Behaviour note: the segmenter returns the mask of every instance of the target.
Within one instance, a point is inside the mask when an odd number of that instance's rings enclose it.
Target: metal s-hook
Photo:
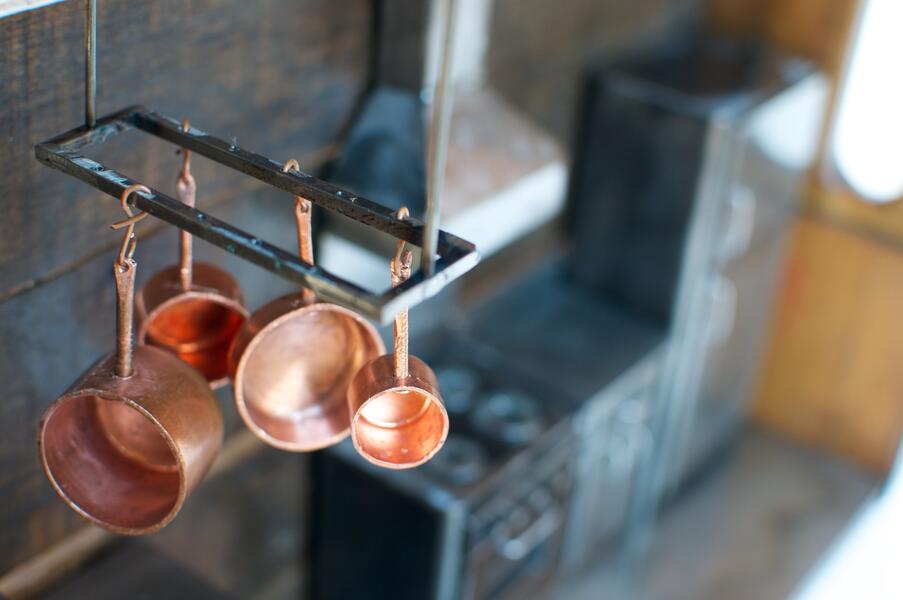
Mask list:
[[[119,252],[117,264],[122,267],[127,267],[126,261],[133,257],[135,249],[134,228],[135,224],[146,217],[147,213],[143,211],[137,214],[134,214],[128,204],[128,200],[132,193],[139,191],[147,194],[151,193],[150,189],[143,185],[139,184],[134,184],[127,187],[120,196],[120,203],[123,210],[126,214],[129,217],[117,223],[110,224],[112,229],[120,229],[126,226],[127,230]]]

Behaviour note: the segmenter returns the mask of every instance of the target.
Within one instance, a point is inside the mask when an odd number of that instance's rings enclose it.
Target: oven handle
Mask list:
[[[496,550],[499,555],[511,561],[517,561],[521,560],[542,544],[553,534],[558,530],[562,522],[561,508],[553,504],[547,508],[539,518],[516,537],[511,537],[510,529],[511,525],[509,521],[502,521],[493,527],[490,534]]]

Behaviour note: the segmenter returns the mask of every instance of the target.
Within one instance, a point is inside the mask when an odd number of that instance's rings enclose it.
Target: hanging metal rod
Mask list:
[[[37,145],[35,149],[36,158],[49,166],[81,180],[117,199],[130,184],[141,183],[152,189],[150,194],[134,193],[131,200],[135,207],[274,273],[312,289],[320,299],[339,304],[384,324],[389,323],[399,312],[414,306],[439,292],[447,284],[475,266],[480,259],[474,245],[444,231],[438,231],[437,258],[434,273],[428,276],[419,271],[400,286],[375,294],[322,269],[302,262],[294,253],[287,252],[204,212],[190,207],[156,190],[145,182],[136,181],[82,154],[89,147],[102,144],[114,136],[130,129],[142,130],[291,194],[301,196],[325,208],[337,212],[368,226],[421,247],[424,237],[424,224],[414,219],[397,220],[393,210],[299,171],[282,172],[282,163],[251,152],[192,127],[183,132],[180,121],[135,106],[100,119],[93,128],[80,127]]]
[[[97,30],[96,23],[97,11],[96,0],[86,0],[85,34],[84,38],[85,48],[85,126],[90,129],[94,127],[96,122],[96,97],[97,53]]]
[[[428,158],[428,176],[425,221],[426,219],[426,232],[421,259],[421,271],[427,275],[432,275],[435,263],[441,208],[441,198],[444,180],[452,106],[450,83],[454,42],[457,0],[438,0],[445,8],[443,16],[444,29],[440,67],[432,99],[432,115],[429,139]]]

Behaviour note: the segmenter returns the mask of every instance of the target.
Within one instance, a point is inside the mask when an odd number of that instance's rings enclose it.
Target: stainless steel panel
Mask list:
[[[575,569],[602,553],[622,530],[627,516],[641,462],[648,458],[652,441],[648,421],[652,409],[651,404],[660,366],[661,351],[657,349],[587,404],[576,421],[579,447],[576,484],[572,501],[563,557],[565,568]]]

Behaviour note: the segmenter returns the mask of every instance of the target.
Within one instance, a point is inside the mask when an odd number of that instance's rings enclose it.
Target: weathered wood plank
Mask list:
[[[370,42],[370,3],[366,0],[263,0],[256,2],[198,0],[149,2],[124,0],[99,2],[98,113],[103,114],[137,102],[172,115],[188,117],[203,129],[239,139],[242,145],[276,157],[305,156],[336,140],[366,82]],[[115,202],[99,201],[95,190],[48,170],[33,158],[33,144],[79,124],[83,118],[83,11],[81,2],[66,2],[11,16],[0,22],[0,193],[0,293],[66,265],[74,264],[96,250],[108,222],[118,217]],[[136,137],[103,151],[98,157],[138,178],[171,184],[169,166],[174,147]],[[196,177],[207,184],[200,198],[201,204],[243,184],[243,177],[196,160]]]
[[[571,130],[574,125],[578,98],[586,68],[594,62],[649,37],[662,33],[682,22],[689,12],[696,10],[697,2],[689,0],[647,0],[628,2],[621,0],[570,0],[565,4],[540,0],[495,0],[491,26],[487,70],[489,82],[509,101],[527,112],[560,140],[569,144],[572,140]]]

